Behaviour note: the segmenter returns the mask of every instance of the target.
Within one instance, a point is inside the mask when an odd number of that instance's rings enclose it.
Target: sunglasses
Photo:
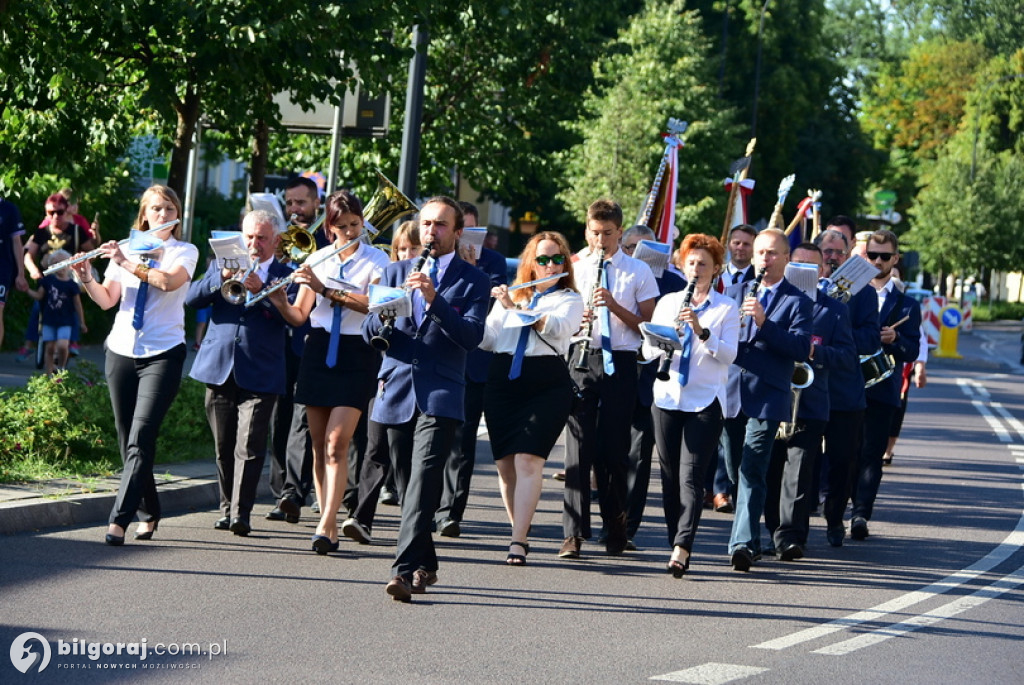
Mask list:
[[[535,258],[536,263],[540,266],[546,266],[550,263],[556,265],[563,265],[565,262],[565,256],[561,254],[551,255],[553,256],[540,255]]]
[[[887,262],[892,259],[895,255],[895,253],[866,251],[866,254],[869,260],[873,261],[877,259],[880,259]]]
[[[66,210],[64,209],[59,209],[55,210],[48,210],[45,212],[49,215],[63,216],[66,212]]]

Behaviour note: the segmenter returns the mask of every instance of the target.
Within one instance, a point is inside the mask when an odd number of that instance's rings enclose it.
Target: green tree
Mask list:
[[[677,203],[683,207],[676,218],[681,234],[698,230],[717,234],[726,199],[719,183],[730,162],[730,151],[720,141],[735,139],[733,112],[716,101],[712,73],[706,57],[708,42],[700,33],[699,15],[685,10],[685,2],[678,0],[667,4],[651,0],[620,35],[607,54],[593,66],[597,82],[586,98],[586,115],[571,124],[581,140],[565,156],[567,188],[561,197],[579,219],[583,217],[589,204],[600,197],[610,197],[621,203],[629,221],[639,212],[648,193],[665,146],[659,135],[670,116],[688,121],[690,126],[684,137],[686,144],[679,152],[679,181]]]

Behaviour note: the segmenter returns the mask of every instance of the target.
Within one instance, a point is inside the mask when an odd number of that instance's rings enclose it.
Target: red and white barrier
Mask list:
[[[927,338],[929,348],[934,348],[938,347],[940,330],[940,313],[947,303],[947,297],[936,295],[924,299],[921,306],[922,310],[922,329]]]
[[[959,329],[965,333],[973,333],[973,319],[972,315],[973,303],[969,300],[962,301],[961,310],[963,315],[963,319]]]

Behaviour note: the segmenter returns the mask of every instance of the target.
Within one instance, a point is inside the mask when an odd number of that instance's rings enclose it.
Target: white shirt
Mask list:
[[[876,294],[878,298],[878,311],[880,313],[887,298],[895,287],[894,279],[890,278],[880,289],[876,289]]]
[[[693,335],[688,380],[686,386],[680,385],[679,370],[681,355],[678,351],[673,354],[669,380],[656,380],[653,388],[655,405],[663,409],[691,412],[702,411],[718,398],[724,415],[728,415],[727,383],[729,367],[736,358],[738,348],[739,310],[733,299],[712,290],[709,294],[710,306],[697,315],[701,326],[711,332],[710,337],[703,342]],[[675,327],[685,292],[666,294],[656,305],[652,323]],[[655,359],[657,364],[665,353],[644,343],[644,354],[646,359]]]
[[[730,263],[726,268],[722,275],[723,285],[727,287],[742,282],[743,275],[753,268],[750,264],[744,268],[739,268]]]
[[[109,350],[122,356],[134,358],[146,358],[155,356],[185,342],[184,305],[188,290],[188,282],[171,292],[162,291],[152,286],[148,288],[142,329],[137,331],[132,326],[138,289],[141,282],[133,273],[111,261],[105,272],[105,280],[120,282],[121,301],[106,343]],[[199,256],[198,249],[190,243],[180,241],[172,237],[166,240],[161,251],[156,253],[157,259],[152,267],[166,273],[179,266],[184,267],[191,281]],[[140,258],[133,257],[129,263],[134,265]]]
[[[545,295],[539,299],[533,311],[548,317],[543,329],[529,336],[525,356],[553,356],[557,353],[562,356],[567,354],[570,344],[570,337],[580,328],[584,309],[582,298],[579,293],[568,289],[562,289]],[[516,316],[514,309],[508,311],[500,302],[496,302],[487,318],[484,336],[479,348],[498,353],[514,354],[516,349],[522,328],[506,326],[506,318]],[[550,344],[545,344],[538,336],[542,337]]]
[[[354,287],[352,292],[367,294],[370,283],[379,280],[385,267],[390,263],[390,259],[383,251],[364,243],[358,243],[355,252],[345,261],[344,276],[340,279]],[[310,315],[311,327],[331,331],[334,311],[331,305],[331,300],[316,294],[316,304]],[[331,282],[338,280],[339,268],[342,263],[339,256],[335,256],[312,268],[313,272],[326,288],[332,288]],[[366,315],[350,308],[343,307],[340,335],[361,335],[362,323]],[[315,252],[307,258],[307,262],[312,263],[328,254],[336,248],[332,245]]]
[[[654,275],[647,264],[618,251],[604,263],[612,296],[619,304],[636,315],[640,314],[638,302],[657,299],[660,294]],[[637,351],[642,341],[641,334],[629,327],[613,314],[610,314],[612,350]],[[573,265],[575,278],[585,304],[589,302],[597,275],[596,259],[592,256],[582,258]],[[600,349],[601,327],[600,308],[596,308],[592,331],[591,349]]]

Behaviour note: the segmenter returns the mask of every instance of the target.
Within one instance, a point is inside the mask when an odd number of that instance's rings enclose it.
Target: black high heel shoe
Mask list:
[[[125,538],[123,534],[119,536],[108,532],[105,536],[105,543],[111,546],[121,546],[124,544]]]
[[[510,566],[524,566],[527,562],[526,558],[530,551],[530,546],[527,542],[512,541],[510,544],[510,550],[506,559],[506,564]],[[511,548],[514,546],[520,546],[525,554],[516,554],[512,553]]]
[[[690,554],[685,549],[677,548],[681,550],[681,559],[671,558],[667,565],[667,571],[672,574],[674,578],[678,579],[682,578],[688,569],[689,565],[689,560]]]
[[[137,532],[134,536],[134,540],[151,540],[158,527],[159,520],[154,520],[156,521],[152,521],[153,526],[151,530],[144,532]]]

